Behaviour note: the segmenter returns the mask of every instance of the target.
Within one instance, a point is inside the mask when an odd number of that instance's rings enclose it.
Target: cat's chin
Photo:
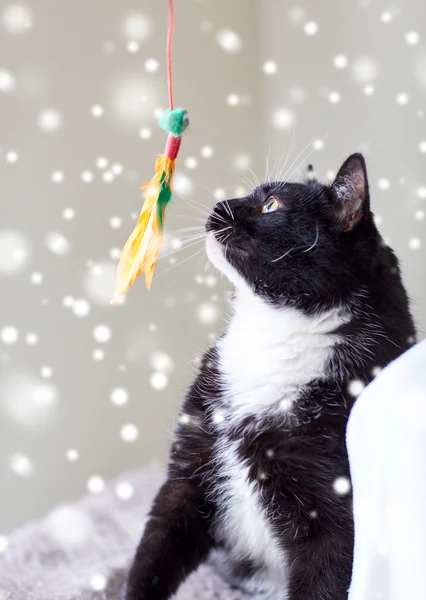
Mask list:
[[[225,275],[236,288],[241,289],[248,288],[242,276],[238,272],[226,259],[224,253],[224,247],[216,238],[213,231],[209,231],[206,236],[206,251],[209,259],[215,267]]]

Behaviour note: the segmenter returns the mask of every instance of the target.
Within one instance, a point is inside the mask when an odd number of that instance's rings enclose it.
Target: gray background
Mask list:
[[[254,176],[265,178],[265,162],[278,173],[290,148],[288,175],[298,176],[309,154],[321,179],[329,179],[350,152],[364,151],[369,168],[373,208],[384,235],[400,256],[422,338],[426,329],[425,271],[426,137],[426,4],[421,0],[392,3],[370,0],[332,1],[177,0],[174,52],[175,98],[190,111],[191,128],[182,145],[175,197],[167,216],[167,239],[151,293],[139,280],[120,307],[108,306],[115,278],[116,254],[130,232],[141,205],[138,185],[152,176],[155,157],[163,148],[165,135],[156,125],[156,113],[168,106],[165,73],[166,0],[112,2],[34,0],[30,3],[0,1],[0,183],[0,490],[0,535],[57,504],[77,497],[87,489],[98,490],[102,481],[141,464],[164,464],[177,404],[193,374],[193,364],[224,324],[227,286],[206,262],[201,239],[192,244],[184,228],[200,225],[217,197],[245,194]],[[92,106],[102,106],[102,116],[93,116]]]

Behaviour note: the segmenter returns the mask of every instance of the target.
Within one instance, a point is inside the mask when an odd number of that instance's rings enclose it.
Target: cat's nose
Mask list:
[[[234,216],[228,201],[222,201],[215,204],[209,217],[206,223],[206,231],[216,231],[223,228],[224,226],[231,225],[234,220]]]

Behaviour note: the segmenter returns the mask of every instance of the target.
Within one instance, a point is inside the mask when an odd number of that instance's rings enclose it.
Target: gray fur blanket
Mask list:
[[[88,496],[73,504],[58,507],[40,521],[28,523],[9,537],[7,550],[0,555],[0,600],[120,600],[125,576],[143,529],[144,516],[148,513],[152,499],[162,481],[163,475],[155,471],[143,470],[119,478],[108,485],[102,493]],[[224,581],[208,566],[204,565],[183,584],[176,596],[176,600],[243,600],[245,596],[229,589]]]

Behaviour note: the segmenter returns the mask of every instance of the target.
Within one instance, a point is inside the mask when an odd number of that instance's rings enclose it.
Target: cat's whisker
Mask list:
[[[269,141],[269,147],[267,156],[265,158],[266,165],[265,170],[265,181],[269,183],[270,183],[270,175],[269,164],[271,152],[272,145],[271,138]]]
[[[296,130],[294,127],[291,142],[285,159],[283,164],[280,169],[279,173],[277,175],[277,180],[278,182],[281,178],[282,174],[284,170],[293,148],[295,137]]]
[[[289,249],[289,250],[279,257],[270,261],[274,263],[279,261],[289,255],[296,247],[297,246],[293,246],[293,247]]]
[[[289,178],[287,176],[289,172],[293,167],[306,152],[312,144],[312,140],[311,139],[308,143],[297,156],[289,166],[283,176],[284,183],[288,183],[287,182]],[[309,154],[313,151],[313,148],[312,148]],[[298,169],[300,165],[296,168],[296,170]],[[302,163],[304,159],[302,158]],[[294,172],[293,170],[292,173]]]
[[[155,276],[155,280],[157,280],[164,275],[174,268],[180,266],[186,262],[192,259],[199,254],[204,251],[204,244],[203,247],[190,256],[184,259],[183,260],[172,265],[167,269],[161,273],[156,277]]]
[[[228,200],[226,200],[225,203],[227,205],[231,219],[234,220],[235,220],[232,210],[231,206],[230,205]]]
[[[252,186],[255,187],[259,187],[261,184],[257,176],[254,171],[251,167],[248,167],[248,170],[251,174],[256,185]]]
[[[316,148],[312,147],[308,154],[303,158],[299,164],[290,174],[286,179],[284,183],[286,183],[301,166],[311,155],[314,151],[315,149]],[[325,134],[321,140],[322,141],[324,141],[326,138],[328,134]]]
[[[314,249],[314,248],[318,242],[319,238],[319,227],[317,222],[316,224],[316,237],[314,242],[308,249],[304,250],[303,249],[303,253],[306,253]]]

